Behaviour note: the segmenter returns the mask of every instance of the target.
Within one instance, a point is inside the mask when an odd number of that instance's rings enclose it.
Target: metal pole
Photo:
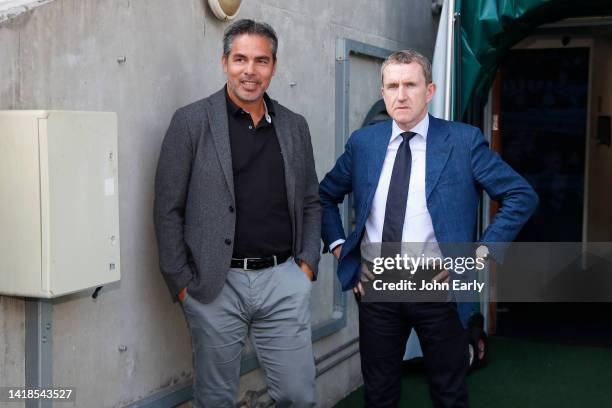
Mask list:
[[[30,389],[50,388],[53,386],[52,367],[52,312],[53,306],[50,300],[27,298],[25,300],[25,388]],[[49,408],[53,405],[51,400],[40,399],[38,400],[26,400],[25,408]]]
[[[444,105],[444,115],[443,119],[447,120],[451,120],[452,82],[453,58],[453,50],[454,46],[453,37],[454,31],[451,26],[447,31],[447,40],[446,61],[445,84],[445,91],[446,99]],[[449,24],[454,21],[455,0],[448,0],[447,16]]]
[[[462,99],[461,66],[462,57],[461,34],[461,13],[459,12],[454,14],[455,21],[453,22],[454,26],[453,30],[455,33],[453,47],[456,47],[455,57],[457,64],[456,63],[455,87],[456,93],[453,99],[455,103],[455,114],[454,119],[458,121],[462,119]]]

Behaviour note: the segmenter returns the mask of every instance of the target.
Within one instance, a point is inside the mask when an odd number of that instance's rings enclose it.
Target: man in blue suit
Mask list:
[[[476,238],[477,210],[482,189],[493,199],[502,203],[499,211],[480,239],[479,257],[486,258],[489,252],[488,243],[512,241],[535,209],[538,199],[530,185],[496,154],[490,150],[481,132],[469,125],[441,120],[428,115],[428,105],[435,92],[429,59],[414,51],[408,50],[394,53],[384,62],[381,70],[382,94],[387,111],[392,119],[354,132],[346,144],[345,151],[320,184],[320,196],[323,209],[322,222],[322,235],[325,247],[339,259],[338,276],[344,290],[351,289],[358,295],[361,361],[367,407],[394,407],[400,402],[401,363],[407,339],[413,327],[420,339],[432,399],[435,407],[468,407],[468,399],[465,379],[468,369],[468,339],[459,321],[455,302],[367,302],[361,279],[362,249],[371,244],[398,242],[412,242],[425,244],[474,242]],[[356,222],[354,230],[346,238],[338,207],[348,193],[353,193]],[[442,271],[435,279],[444,280],[448,278],[448,272]],[[496,259],[502,256],[491,247],[491,256]]]

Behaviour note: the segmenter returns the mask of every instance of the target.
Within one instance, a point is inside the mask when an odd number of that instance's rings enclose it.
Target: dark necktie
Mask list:
[[[382,242],[395,243],[401,243],[407,202],[411,168],[411,153],[409,140],[417,134],[412,132],[405,132],[401,134],[403,140],[398,149],[395,159],[391,176],[387,198],[382,237]]]

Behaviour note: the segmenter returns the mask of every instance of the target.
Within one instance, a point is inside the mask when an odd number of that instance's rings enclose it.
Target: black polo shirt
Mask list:
[[[227,109],[235,195],[236,199],[236,223],[233,254],[233,258],[262,257],[274,255],[290,255],[292,251],[292,226],[288,206],[283,159],[273,123],[274,117],[274,107],[268,95],[264,93],[264,99],[268,111],[257,124],[253,123],[250,115],[231,101],[226,91]]]

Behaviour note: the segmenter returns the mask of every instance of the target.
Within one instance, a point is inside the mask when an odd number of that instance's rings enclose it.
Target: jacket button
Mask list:
[[[232,213],[234,212],[234,208],[231,204],[229,207],[229,212]]]
[[[227,245],[231,245],[232,241],[231,239],[225,239],[225,244]]]

